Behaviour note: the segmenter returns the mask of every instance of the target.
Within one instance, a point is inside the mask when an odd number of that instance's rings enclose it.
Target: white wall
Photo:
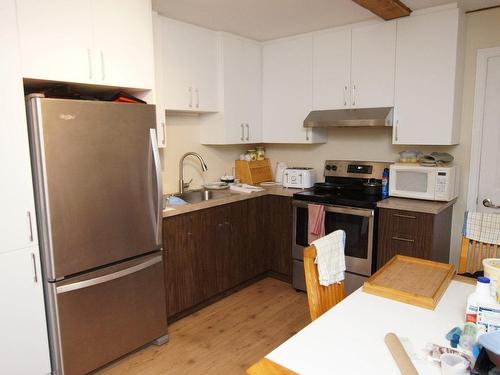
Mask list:
[[[466,207],[473,111],[476,61],[477,49],[500,46],[500,8],[467,14],[466,19],[467,24],[461,140],[460,145],[439,147],[395,146],[391,144],[391,129],[353,129],[341,128],[329,130],[328,143],[321,145],[266,145],[267,155],[271,158],[273,167],[276,161],[285,161],[290,165],[315,167],[321,177],[323,164],[326,159],[343,159],[385,161],[393,161],[397,159],[399,151],[407,149],[417,149],[424,152],[443,151],[451,153],[461,170],[461,191],[459,199],[454,207],[452,241],[450,261],[458,264],[460,241],[460,232]],[[242,151],[251,147],[248,146],[203,146],[199,144],[199,119],[195,117],[167,117],[167,148],[163,151],[164,179],[165,192],[173,192],[177,191],[178,161],[183,152],[196,151],[205,156],[209,171],[202,177],[198,164],[194,159],[186,162],[186,179],[195,178],[196,185],[200,184],[204,176],[205,181],[216,180],[222,173],[231,171],[234,161]]]
[[[164,193],[174,193],[178,191],[179,158],[185,153],[191,151],[198,152],[204,159],[208,167],[208,172],[202,172],[199,161],[193,157],[186,158],[184,165],[184,180],[188,181],[193,177],[192,188],[200,187],[204,183],[218,181],[221,176],[226,173],[231,174],[235,159],[239,158],[239,154],[249,148],[248,146],[209,146],[201,145],[199,135],[200,131],[199,119],[197,115],[177,116],[172,116],[168,115],[166,119],[166,127],[167,147],[160,151],[162,159],[163,177],[163,187]]]

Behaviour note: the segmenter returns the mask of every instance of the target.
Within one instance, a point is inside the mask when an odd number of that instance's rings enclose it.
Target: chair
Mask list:
[[[304,264],[305,276],[308,300],[310,315],[313,321],[339,302],[345,297],[344,282],[337,284],[333,284],[326,287],[319,284],[319,280],[317,268],[314,262],[316,255],[316,248],[313,246],[308,246],[304,251]]]
[[[458,273],[463,273],[467,272],[473,274],[478,271],[483,270],[482,260],[486,258],[495,258],[500,256],[500,252],[498,252],[498,245],[471,240],[462,235],[461,249]]]

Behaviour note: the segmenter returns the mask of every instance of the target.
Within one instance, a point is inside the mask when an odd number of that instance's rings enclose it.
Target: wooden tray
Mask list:
[[[434,310],[443,294],[447,288],[455,273],[454,265],[399,255],[396,255],[390,260],[364,283],[363,288],[364,292],[396,300],[402,302]]]

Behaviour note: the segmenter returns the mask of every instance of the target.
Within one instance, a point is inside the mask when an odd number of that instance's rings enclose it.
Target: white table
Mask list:
[[[466,300],[468,295],[474,291],[475,286],[453,280],[434,311],[365,293],[360,288],[265,357],[297,373],[306,375],[337,374],[368,374],[401,375],[399,370],[384,342],[385,335],[389,332],[393,332],[401,338],[404,337],[409,339],[415,352],[419,351],[428,343],[450,346],[444,335],[454,326],[463,326]],[[420,374],[440,374],[439,368],[425,361],[414,362]]]

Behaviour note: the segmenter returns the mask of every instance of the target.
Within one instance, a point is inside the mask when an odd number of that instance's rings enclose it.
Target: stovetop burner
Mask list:
[[[364,208],[375,208],[378,201],[383,199],[381,191],[370,189],[366,182],[381,182],[383,169],[389,167],[389,163],[369,162],[327,161],[325,162],[325,182],[316,183],[313,188],[293,194],[293,199],[318,203],[357,207]]]

